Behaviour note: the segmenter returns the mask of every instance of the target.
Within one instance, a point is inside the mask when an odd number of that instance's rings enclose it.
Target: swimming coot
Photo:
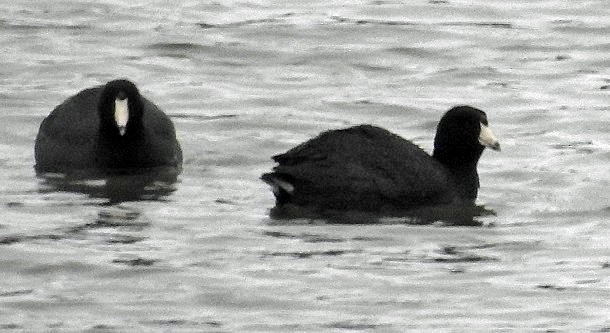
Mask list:
[[[402,212],[427,206],[444,205],[474,205],[479,186],[477,163],[485,147],[500,151],[500,145],[488,127],[487,115],[481,110],[468,106],[458,106],[447,111],[438,124],[433,155],[429,155],[413,143],[384,129],[370,125],[360,125],[344,129],[328,131],[273,158],[279,165],[275,166],[273,172],[263,174],[261,178],[272,187],[276,200],[276,209],[289,205],[308,208],[318,211],[357,211],[387,213]]]
[[[136,86],[130,81],[121,79],[108,82],[104,85],[86,89],[69,98],[55,108],[42,122],[35,143],[35,169],[38,174],[51,173],[68,174],[85,171],[102,174],[139,172],[145,169],[154,169],[158,167],[173,167],[178,174],[181,170],[182,154],[171,120],[154,104],[140,94]]]

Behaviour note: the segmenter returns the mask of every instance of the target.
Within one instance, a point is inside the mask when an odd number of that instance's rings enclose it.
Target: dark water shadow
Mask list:
[[[121,205],[101,208],[93,220],[87,220],[77,224],[48,230],[36,230],[34,234],[24,234],[18,233],[12,234],[0,235],[0,245],[10,245],[18,243],[37,241],[61,241],[67,239],[84,239],[98,232],[101,241],[109,245],[120,246],[134,244],[146,240],[147,236],[141,233],[150,226],[150,222],[139,210]],[[104,230],[104,232],[99,233],[99,230]]]
[[[376,224],[437,225],[479,227],[485,225],[478,218],[486,216],[495,216],[496,212],[482,205],[447,205],[429,206],[405,211],[381,212],[341,211],[326,210],[322,211],[293,205],[285,205],[272,208],[269,213],[271,220],[270,225],[292,224],[297,220],[304,223],[319,224]]]
[[[152,200],[156,201],[162,200],[175,191],[181,169],[172,167],[163,167],[132,170],[118,170],[102,173],[98,171],[82,170],[73,171],[67,174],[48,173],[37,175],[41,180],[38,193],[69,192],[85,194],[92,198],[100,198],[107,199],[109,205],[127,201]]]

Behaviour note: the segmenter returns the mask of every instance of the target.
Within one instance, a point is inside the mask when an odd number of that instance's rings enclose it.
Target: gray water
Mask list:
[[[0,3],[0,122],[0,331],[15,332],[467,332],[610,332],[610,175],[610,58],[610,8],[606,0],[569,2],[557,0],[525,1],[364,1],[345,4],[326,1],[277,2],[269,1],[142,1],[13,0]],[[444,111],[455,104],[469,104],[485,110],[504,151],[484,153],[479,165],[481,180],[478,202],[497,214],[478,218],[483,227],[413,226],[399,220],[377,225],[339,225],[316,221],[277,221],[267,217],[274,197],[258,176],[274,166],[270,158],[324,130],[362,123],[381,125],[431,151],[436,123]],[[113,204],[82,194],[47,190],[34,173],[33,143],[41,120],[61,101],[80,90],[126,76],[173,118],[185,155],[184,169],[175,192],[160,199]]]

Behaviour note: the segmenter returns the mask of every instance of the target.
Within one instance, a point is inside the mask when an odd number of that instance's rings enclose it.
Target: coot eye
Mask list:
[[[127,98],[127,94],[122,90],[118,92],[116,97],[118,98],[116,99],[123,100]]]
[[[480,121],[483,125],[488,126],[488,121],[486,115],[483,115],[480,120]]]

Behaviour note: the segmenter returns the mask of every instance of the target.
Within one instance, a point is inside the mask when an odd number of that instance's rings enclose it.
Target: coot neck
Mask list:
[[[125,133],[121,135],[117,126],[112,122],[107,122],[101,121],[99,132],[99,137],[105,141],[120,142],[126,142],[128,141],[133,142],[137,141],[141,138],[144,131],[143,127],[140,121],[136,122],[130,120],[127,125]]]
[[[479,185],[479,178],[477,170],[477,163],[482,151],[466,152],[461,152],[461,154],[444,154],[435,150],[433,157],[444,166],[451,176],[451,180],[456,185],[453,187],[457,189],[459,198],[466,201],[474,202],[477,196]]]
[[[146,139],[145,131],[142,120],[143,106],[139,95],[133,94],[128,98],[129,118],[122,136],[114,117],[114,97],[106,98],[101,101],[99,108],[99,114],[100,118],[97,142],[96,153],[98,160],[98,164],[104,168],[111,169],[121,169],[142,166],[142,161],[147,159],[144,147]]]

